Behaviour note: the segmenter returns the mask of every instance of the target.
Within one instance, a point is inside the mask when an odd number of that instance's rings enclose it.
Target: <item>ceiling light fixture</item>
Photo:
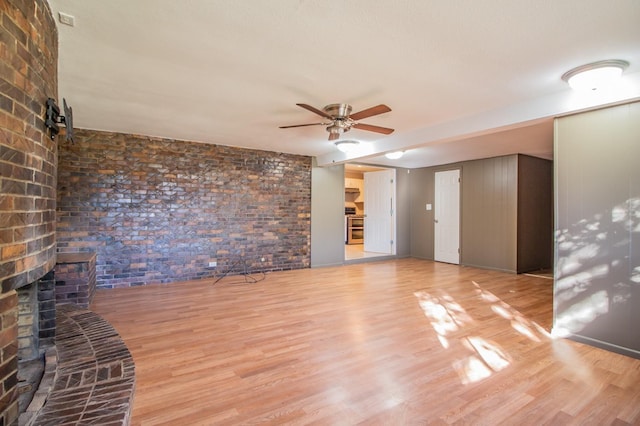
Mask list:
[[[398,159],[402,157],[404,153],[404,151],[394,151],[396,152],[392,152],[385,154],[386,158],[393,160],[394,160]]]
[[[342,152],[346,153],[352,151],[358,146],[359,142],[354,140],[341,140],[343,141],[339,141],[335,142],[336,147]]]
[[[591,90],[592,91],[612,85],[621,77],[623,71],[629,66],[629,62],[622,60],[604,60],[577,67],[567,72],[562,76],[562,80],[566,81],[574,90],[583,91]]]

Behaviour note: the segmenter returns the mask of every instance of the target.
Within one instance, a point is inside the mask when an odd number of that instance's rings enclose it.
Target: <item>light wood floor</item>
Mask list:
[[[364,251],[364,244],[358,244],[350,245],[346,244],[345,247],[345,260],[349,260],[369,258],[385,256],[389,256],[389,254],[373,252],[368,252]]]
[[[213,286],[211,280],[99,291],[92,308],[115,325],[134,356],[137,379],[132,425],[291,424],[348,425],[458,424],[491,425],[640,424],[640,361],[566,340],[553,340],[549,335],[552,318],[552,280],[411,259],[271,273],[258,283],[247,284],[239,277],[228,277]]]

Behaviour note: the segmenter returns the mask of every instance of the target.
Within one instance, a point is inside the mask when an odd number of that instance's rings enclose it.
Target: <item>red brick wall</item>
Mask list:
[[[45,103],[48,97],[57,97],[57,31],[46,0],[30,1],[0,1],[1,22],[0,27],[1,58],[0,75],[0,165],[0,274],[3,292],[33,282],[52,269],[55,263],[55,225],[56,143],[46,135],[44,123]]]
[[[71,303],[88,310],[95,294],[96,284],[96,253],[71,253],[73,254],[59,253],[55,270],[55,299],[56,303]]]
[[[12,290],[13,291],[0,293],[0,367],[0,424],[5,425],[11,425],[18,417],[18,400],[17,381],[18,359],[17,355],[18,349],[18,299],[16,291]]]
[[[208,144],[76,129],[74,145],[60,145],[59,168],[57,241],[59,252],[96,251],[97,286],[104,288],[188,280],[212,276],[214,271],[208,268],[209,262],[216,261],[218,270],[223,270],[239,255],[244,255],[255,269],[276,270],[303,268],[310,266],[310,191],[311,157],[293,155]]]
[[[34,282],[51,270],[55,263],[55,231],[56,143],[46,135],[44,126],[45,102],[48,97],[57,98],[57,30],[47,0],[1,0],[0,5],[0,281],[2,285],[0,301],[0,424],[13,424],[17,419],[16,361],[17,345],[17,317],[15,288]]]

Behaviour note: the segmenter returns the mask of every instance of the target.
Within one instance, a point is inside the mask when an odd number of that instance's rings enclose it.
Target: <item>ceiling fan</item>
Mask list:
[[[289,128],[319,125],[325,125],[328,132],[330,141],[338,139],[342,133],[349,131],[352,127],[357,129],[375,132],[390,135],[395,129],[366,124],[357,122],[358,120],[392,111],[388,106],[382,104],[351,114],[352,109],[351,105],[345,104],[331,104],[326,106],[321,110],[306,104],[298,103],[296,105],[308,110],[329,120],[325,122],[284,126],[280,126],[280,128]]]

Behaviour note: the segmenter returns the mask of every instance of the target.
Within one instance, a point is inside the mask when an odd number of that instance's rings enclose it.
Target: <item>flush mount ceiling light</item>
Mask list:
[[[397,151],[393,152],[387,153],[386,152],[385,157],[392,160],[400,159],[404,154],[404,151]]]
[[[622,60],[604,60],[577,67],[565,73],[562,77],[574,90],[585,91],[591,90],[592,91],[612,85],[621,77],[623,70],[629,66],[629,62]]]
[[[402,157],[404,153],[404,151],[394,151],[396,152],[392,152],[385,154],[385,157],[389,159],[394,160],[398,159]]]
[[[351,151],[357,147],[359,143],[360,142],[353,140],[341,140],[343,141],[339,141],[335,142],[336,147],[341,151],[346,153]]]

